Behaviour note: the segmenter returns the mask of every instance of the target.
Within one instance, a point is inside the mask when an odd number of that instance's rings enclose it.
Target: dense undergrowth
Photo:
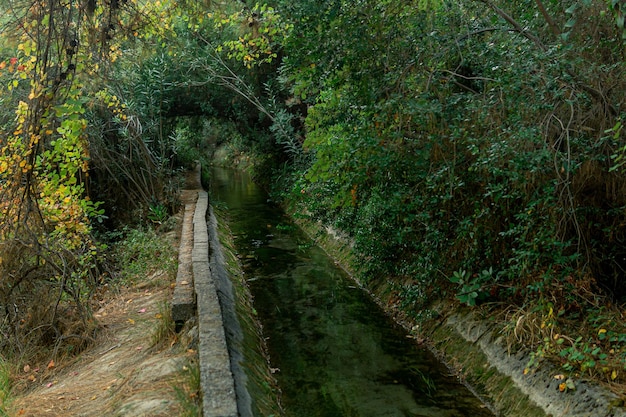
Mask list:
[[[274,133],[274,198],[289,203],[296,214],[324,222],[346,233],[354,243],[361,280],[377,286],[383,280],[406,312],[417,320],[428,318],[432,300],[451,297],[468,306],[497,311],[513,348],[530,348],[529,370],[547,357],[578,378],[592,377],[611,384],[619,391],[626,369],[626,333],[619,310],[624,300],[624,178],[621,172],[624,56],[622,9],[616,2],[538,2],[522,5],[488,1],[432,2],[318,2],[274,3],[290,31],[280,43],[278,77],[267,75],[267,63],[252,68],[251,74],[265,77],[265,88],[274,88],[268,107],[281,98],[285,109],[275,111],[269,130]],[[277,133],[286,119],[299,143],[285,142]],[[268,178],[269,168],[262,162],[256,171],[261,178]]]
[[[563,366],[563,371],[616,384],[626,381],[626,332],[620,312],[626,299],[624,141],[624,5],[616,0],[538,0],[513,4],[500,0],[324,1],[211,2],[75,1],[4,2],[0,43],[0,274],[0,330],[8,335],[0,346],[4,354],[20,356],[30,345],[67,347],[67,334],[80,334],[81,341],[94,330],[89,301],[110,276],[103,236],[112,236],[128,224],[160,224],[177,209],[178,171],[206,159],[217,145],[228,149],[234,160],[255,154],[255,176],[297,214],[344,231],[353,243],[361,281],[374,286],[384,282],[407,314],[418,320],[428,318],[432,300],[449,298],[473,308],[497,310],[513,345],[534,352],[531,366],[548,357]]]

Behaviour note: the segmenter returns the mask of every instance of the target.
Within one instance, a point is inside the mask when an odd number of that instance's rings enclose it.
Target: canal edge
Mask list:
[[[186,202],[180,243],[178,272],[172,302],[172,316],[178,330],[195,314],[197,321],[198,343],[198,357],[200,377],[200,391],[202,402],[202,416],[207,417],[239,417],[234,380],[229,352],[227,346],[223,315],[217,284],[211,270],[210,259],[209,226],[207,222],[207,216],[209,212],[209,201],[208,194],[202,187],[194,190],[194,199]],[[199,164],[195,170],[193,183],[200,185],[201,168]]]
[[[350,266],[352,244],[342,233],[319,222],[313,222],[293,215],[293,210],[285,209],[293,221],[350,275],[360,287],[371,295],[375,302],[411,335],[429,349],[478,397],[499,417],[626,417],[626,411],[618,405],[620,398],[605,388],[578,381],[576,390],[568,393],[561,393],[558,388],[559,380],[555,378],[559,371],[550,367],[531,373],[523,372],[529,359],[527,353],[521,352],[510,354],[503,339],[487,320],[483,320],[475,314],[451,304],[441,304],[435,307],[441,314],[419,326],[387,301],[384,288],[370,288],[355,279],[356,275]]]
[[[258,320],[253,298],[241,262],[239,255],[233,245],[233,237],[224,208],[214,208],[209,200],[207,219],[209,235],[209,260],[211,276],[215,283],[222,311],[222,316],[235,390],[239,417],[268,416],[284,416],[284,410],[281,403],[281,391],[273,374],[278,370],[271,367],[266,338],[263,333],[263,327]],[[213,182],[209,181],[203,186],[210,190]]]

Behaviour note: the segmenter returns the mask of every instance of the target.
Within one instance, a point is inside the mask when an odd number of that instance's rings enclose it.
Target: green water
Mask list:
[[[235,245],[254,298],[254,304],[268,343],[272,365],[281,390],[283,405],[289,417],[393,417],[398,416],[429,417],[494,416],[491,412],[441,365],[432,354],[416,345],[401,328],[394,324],[362,290],[358,289],[345,273],[318,247],[313,244],[279,209],[268,202],[267,195],[258,188],[244,172],[215,168],[212,173],[211,190],[212,205],[225,209],[229,225],[235,237]]]

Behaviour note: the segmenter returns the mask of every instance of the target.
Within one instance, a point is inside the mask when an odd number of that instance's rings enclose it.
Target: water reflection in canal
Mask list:
[[[494,416],[427,351],[417,347],[404,331],[388,319],[368,296],[354,285],[342,270],[289,221],[281,211],[267,202],[267,197],[244,172],[214,168],[210,193],[213,205],[225,207],[230,227],[235,237],[235,244],[255,301],[255,307],[267,338],[273,367],[278,369],[276,376],[283,394],[283,404],[289,417],[339,417],[346,416],[373,417],[412,416],[427,417]]]

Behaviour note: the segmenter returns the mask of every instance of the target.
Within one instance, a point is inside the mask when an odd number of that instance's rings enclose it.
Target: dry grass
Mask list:
[[[162,326],[162,306],[170,294],[170,287],[166,286],[158,289],[137,290],[132,288],[123,290],[113,298],[104,301],[95,315],[103,329],[98,336],[94,346],[72,361],[56,364],[51,367],[44,363],[30,365],[16,376],[17,387],[21,393],[17,395],[13,407],[17,415],[55,417],[76,415],[87,416],[118,415],[139,415],[164,416],[177,415],[179,406],[172,384],[179,376],[181,364],[195,354],[179,346],[166,343],[162,350],[152,348],[154,331]],[[146,406],[149,411],[140,411]]]
[[[44,417],[89,416],[167,416],[180,415],[186,405],[181,403],[176,387],[189,385],[183,368],[197,359],[197,353],[187,347],[188,341],[177,338],[173,332],[169,310],[173,279],[169,260],[164,269],[145,264],[144,275],[123,281],[122,285],[103,288],[94,301],[94,318],[99,330],[94,336],[94,342],[78,356],[59,355],[55,358],[45,356],[39,361],[25,364],[13,372],[14,398],[11,404],[11,415]],[[167,234],[165,242],[175,248],[178,244],[179,229]]]

